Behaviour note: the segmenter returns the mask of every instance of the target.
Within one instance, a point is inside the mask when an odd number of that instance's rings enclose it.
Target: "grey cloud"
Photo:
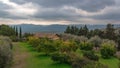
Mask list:
[[[94,16],[92,18],[100,20],[115,20],[120,21],[120,13],[107,13],[105,14]]]
[[[83,18],[85,16],[82,16],[74,12],[74,11],[62,9],[57,8],[57,9],[50,10],[42,11],[39,13],[39,12],[33,17],[38,18],[46,20],[63,20],[72,21],[79,18]]]
[[[119,20],[120,18],[120,12],[117,12],[117,13],[113,11],[114,12],[110,13],[109,12],[104,14],[89,16],[83,16],[77,13],[74,12],[76,11],[61,9],[63,6],[74,7],[78,9],[80,9],[84,10],[88,12],[99,12],[99,11],[104,9],[106,7],[112,6],[116,5],[116,4],[115,0],[9,0],[16,3],[20,5],[23,5],[21,4],[32,2],[33,4],[37,4],[39,6],[38,10],[39,10],[36,14],[32,16],[27,18],[11,15],[8,13],[3,10],[5,10],[10,8],[10,7],[5,5],[1,3],[0,4],[0,17],[4,18],[19,19],[33,19],[31,18],[36,19],[51,20],[55,21],[53,20],[64,20],[73,22],[77,22],[75,21],[79,22],[79,19],[84,18],[88,18],[98,20]],[[53,10],[48,10],[51,9]],[[120,7],[119,5],[118,7]]]
[[[67,5],[67,6],[71,6],[81,9],[92,12],[94,11],[98,11],[106,7],[106,6],[110,6],[115,4],[115,0],[26,0],[23,2],[32,2],[40,5],[44,7],[50,7],[54,8],[52,7],[56,8]],[[19,3],[21,2],[21,0],[19,1],[20,0],[12,0]]]

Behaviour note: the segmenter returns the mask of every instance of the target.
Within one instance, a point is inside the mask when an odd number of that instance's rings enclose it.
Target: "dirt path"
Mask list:
[[[23,45],[20,45],[20,43],[13,43],[13,48],[14,46],[13,53],[13,64],[11,68],[27,68],[25,67],[26,63],[26,60],[29,55],[29,52],[28,54],[26,47],[25,49]]]

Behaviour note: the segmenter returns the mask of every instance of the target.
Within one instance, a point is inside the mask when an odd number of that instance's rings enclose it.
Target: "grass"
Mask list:
[[[118,61],[118,59],[113,57],[114,58],[108,59],[104,59],[100,58],[99,62],[101,62],[103,64],[108,65],[109,68],[118,68],[119,59]]]
[[[19,48],[21,52],[20,53],[26,52],[29,53],[29,57],[26,58],[28,59],[25,59],[25,68],[71,68],[69,65],[65,64],[57,64],[50,59],[50,56],[46,56],[41,54],[42,53],[39,53],[33,49],[34,48],[29,45],[25,43],[20,43],[18,44],[20,45],[14,46],[13,52],[14,50],[15,52],[16,48]],[[118,68],[118,66],[119,60],[116,58],[114,57],[110,59],[104,59],[100,58],[99,62],[106,65],[110,68]],[[76,52],[80,54],[80,56],[82,56],[82,52],[79,50]]]
[[[23,51],[24,49],[29,52],[30,56],[26,59],[26,68],[71,68],[69,65],[65,64],[57,64],[52,61],[49,56],[46,56],[39,53],[35,51],[32,47],[25,43],[20,43],[20,45],[24,47]]]
[[[118,59],[114,57],[113,57],[109,59],[104,59],[99,56],[101,56],[99,52],[94,52],[100,57],[99,62],[106,65],[110,68],[120,68],[118,67],[119,61],[119,59]],[[77,52],[77,54],[78,52],[80,56],[83,57],[82,51],[78,49]]]

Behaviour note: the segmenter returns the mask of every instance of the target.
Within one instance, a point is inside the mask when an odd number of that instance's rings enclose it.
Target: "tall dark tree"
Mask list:
[[[68,26],[65,31],[64,33],[71,33],[71,31],[70,26]]]
[[[19,37],[21,40],[22,36],[22,28],[20,26],[19,31]]]
[[[115,32],[114,25],[111,24],[107,24],[106,31],[106,38],[112,40],[116,39],[115,38]]]
[[[16,25],[15,30],[16,37],[18,37],[18,27]]]
[[[79,36],[83,35],[83,28],[81,27],[78,32],[78,36]]]
[[[75,26],[74,27],[74,34],[77,35],[78,35],[79,30],[80,29]]]
[[[89,30],[86,25],[85,26],[80,28],[78,32],[78,35],[81,36],[82,35],[87,37]]]
[[[87,26],[86,24],[83,28],[83,35],[86,36],[88,35],[88,31],[89,31],[87,27]]]

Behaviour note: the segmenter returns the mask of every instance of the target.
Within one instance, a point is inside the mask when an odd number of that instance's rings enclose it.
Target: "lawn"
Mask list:
[[[35,51],[34,50],[32,47],[25,43],[20,43],[20,45],[24,47],[29,54],[29,56],[26,60],[26,68],[71,68],[69,65],[65,64],[57,64],[52,61],[49,56],[45,56]]]

